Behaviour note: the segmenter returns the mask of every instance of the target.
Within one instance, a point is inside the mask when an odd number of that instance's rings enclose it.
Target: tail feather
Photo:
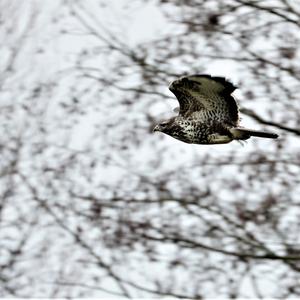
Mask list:
[[[230,130],[234,138],[234,139],[238,139],[245,140],[251,137],[252,136],[264,138],[268,138],[275,139],[279,137],[277,134],[268,132],[260,131],[253,130],[244,128],[234,128]]]

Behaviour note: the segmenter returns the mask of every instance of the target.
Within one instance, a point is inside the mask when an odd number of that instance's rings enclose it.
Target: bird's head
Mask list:
[[[173,135],[173,133],[178,131],[179,127],[176,121],[176,117],[173,117],[173,118],[163,121],[155,126],[153,129],[153,132],[158,131],[162,132],[166,134]]]
[[[201,84],[201,83],[196,76],[185,76],[173,81],[169,86],[169,90],[175,94],[176,96],[179,92],[180,93],[183,91],[185,91],[185,93],[189,92],[192,90],[198,90]]]
[[[166,134],[172,135],[172,133],[175,129],[175,125],[174,118],[171,118],[171,119],[164,121],[158,124],[153,128],[153,132],[160,131],[158,132],[162,132]]]
[[[170,136],[176,139],[180,140],[184,142],[190,143],[190,140],[186,133],[184,128],[177,122],[176,117],[174,117],[170,119],[162,122],[157,125],[153,128],[153,132],[157,132],[155,131],[161,132]]]

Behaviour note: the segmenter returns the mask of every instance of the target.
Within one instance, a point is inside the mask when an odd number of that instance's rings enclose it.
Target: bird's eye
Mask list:
[[[161,125],[160,126],[163,128],[165,128],[168,124],[168,122],[163,122],[159,124]]]
[[[198,82],[193,80],[189,80],[188,84],[190,88],[197,88],[202,84]]]
[[[194,81],[187,78],[182,78],[182,83],[185,87],[193,89],[193,88],[197,88],[198,84],[197,86],[197,82]]]

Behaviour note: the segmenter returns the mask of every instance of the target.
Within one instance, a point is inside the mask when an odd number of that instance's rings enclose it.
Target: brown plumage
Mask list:
[[[176,96],[180,104],[179,111],[179,115],[161,123],[155,126],[154,131],[160,131],[186,143],[203,144],[219,144],[228,143],[234,140],[246,140],[253,136],[264,138],[277,138],[278,134],[261,131],[258,131],[244,128],[239,126],[239,112],[237,104],[231,93],[237,88],[223,77],[213,77],[209,75],[192,75],[186,76],[172,82],[169,87],[170,91]]]

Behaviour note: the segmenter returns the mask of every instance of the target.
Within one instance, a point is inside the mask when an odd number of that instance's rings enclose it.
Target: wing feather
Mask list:
[[[222,77],[214,77],[204,74],[202,75],[196,75],[186,76],[172,82],[169,88],[178,99],[180,106],[179,114],[183,116],[187,117],[196,112],[209,112],[209,115],[214,115],[220,119],[232,123],[237,124],[239,119],[237,103],[231,94],[236,88],[233,84]]]

